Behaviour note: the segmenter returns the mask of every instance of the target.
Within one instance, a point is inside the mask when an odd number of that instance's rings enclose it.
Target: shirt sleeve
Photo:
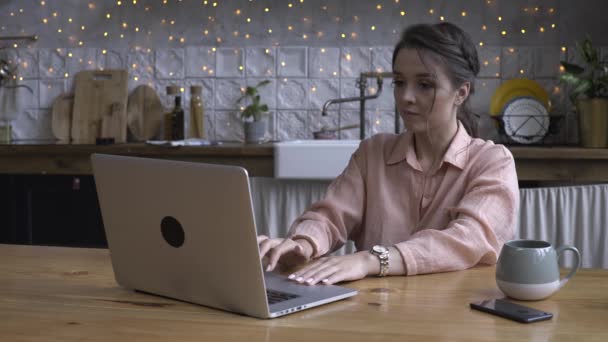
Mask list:
[[[448,209],[454,219],[443,229],[431,229],[436,227],[428,227],[415,233],[407,240],[394,245],[402,255],[408,275],[461,270],[480,264],[495,264],[503,244],[513,237],[519,208],[519,191],[514,161],[510,152],[501,145],[502,152],[491,149],[485,153],[484,158],[477,159],[477,171],[472,171],[463,197],[456,206]]]
[[[300,238],[308,240],[314,248],[313,257],[319,257],[340,248],[346,241],[352,231],[360,229],[364,212],[365,190],[365,185],[358,160],[361,152],[357,150],[351,157],[346,168],[329,186],[323,199],[313,204],[310,208],[294,221],[287,236],[293,239]]]

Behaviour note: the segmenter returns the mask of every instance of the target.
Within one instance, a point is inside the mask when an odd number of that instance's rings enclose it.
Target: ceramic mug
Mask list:
[[[581,265],[581,259],[579,251],[574,246],[563,246],[556,249],[548,242],[536,240],[513,240],[504,244],[497,262],[496,273],[496,281],[498,286],[503,293],[512,298],[522,300],[540,300],[548,297],[565,285],[570,278],[574,275]],[[573,252],[576,256],[576,263],[565,278],[560,279],[558,258],[566,250]]]

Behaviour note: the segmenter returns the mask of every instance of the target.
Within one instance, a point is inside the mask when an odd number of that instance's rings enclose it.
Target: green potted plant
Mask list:
[[[608,147],[608,64],[600,59],[598,51],[593,45],[590,39],[588,38],[581,42],[577,42],[576,47],[585,65],[579,65],[562,61],[563,72],[560,76],[560,81],[570,86],[570,98],[572,102],[576,107],[579,115],[579,125],[580,139],[582,147],[603,148]]]
[[[244,123],[245,143],[256,143],[263,142],[266,138],[267,124],[267,120],[265,120],[265,115],[268,111],[268,106],[261,102],[261,97],[258,89],[270,83],[270,80],[264,80],[253,86],[247,86],[242,96],[237,99],[236,103],[238,107],[244,100],[249,104],[244,107],[240,107],[241,112],[240,115]]]

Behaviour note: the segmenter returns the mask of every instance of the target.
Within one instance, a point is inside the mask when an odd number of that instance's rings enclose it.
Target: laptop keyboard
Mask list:
[[[270,304],[274,304],[288,300],[299,297],[298,295],[271,290],[266,290],[268,302]]]

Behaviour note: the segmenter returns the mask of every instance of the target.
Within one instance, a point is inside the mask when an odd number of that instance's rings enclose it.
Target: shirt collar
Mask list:
[[[469,136],[461,122],[459,120],[457,132],[449,146],[441,162],[446,162],[451,164],[460,169],[464,168],[468,159],[468,148],[472,138]],[[410,166],[417,170],[422,171],[422,169],[417,158],[413,142],[413,132],[405,132],[400,135],[396,143],[391,151],[389,151],[386,161],[387,165],[395,164],[405,160]]]

